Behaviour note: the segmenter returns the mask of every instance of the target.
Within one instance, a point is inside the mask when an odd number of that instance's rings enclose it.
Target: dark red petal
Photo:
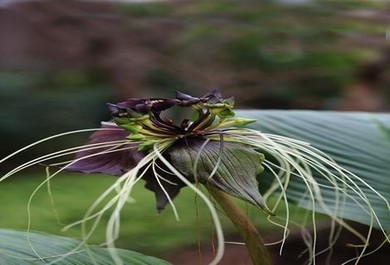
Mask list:
[[[217,89],[215,89],[209,92],[201,98],[207,99],[207,102],[212,104],[220,102],[223,99],[221,94],[219,90]]]
[[[200,101],[200,99],[178,91],[176,91],[176,99],[179,100],[178,105],[181,106],[185,107],[188,106],[199,103]]]
[[[137,110],[137,106],[141,106],[145,105],[145,100],[143,99],[128,99],[127,101],[114,104],[109,103],[108,105],[109,109],[112,114],[112,115],[117,116],[118,114],[127,112],[128,109],[135,110]]]
[[[125,144],[117,148],[119,149],[128,147],[124,150],[100,154],[99,153],[111,148],[112,147],[107,147],[81,151],[76,154],[75,159],[78,159],[92,155],[91,157],[85,158],[78,161],[66,168],[69,171],[77,171],[87,173],[101,173],[118,176],[134,167],[145,155],[139,152],[134,144]],[[128,135],[128,132],[115,126],[103,126],[106,130],[98,131],[92,134],[87,144],[91,144],[102,143],[119,140],[125,140]]]
[[[163,100],[157,100],[153,102],[153,107],[151,108],[155,111],[162,111],[167,109],[177,104],[177,101],[173,99],[165,99]]]
[[[156,204],[156,208],[159,213],[163,211],[165,207],[169,202],[168,198],[166,192],[172,201],[179,193],[181,189],[186,186],[180,179],[173,175],[171,175],[161,171],[157,172],[165,179],[159,179],[159,183],[157,180],[157,175],[156,177],[150,169],[142,178],[146,182],[145,187],[149,190],[155,192]],[[168,180],[169,182],[165,181]]]

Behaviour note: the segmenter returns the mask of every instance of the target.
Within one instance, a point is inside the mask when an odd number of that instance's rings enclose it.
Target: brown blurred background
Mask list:
[[[1,109],[0,138],[9,140],[2,144],[1,155],[42,137],[66,130],[98,126],[100,120],[109,119],[105,104],[131,97],[171,97],[175,89],[199,96],[213,88],[219,88],[225,96],[236,96],[238,107],[251,108],[360,110],[367,111],[388,111],[390,75],[390,40],[386,40],[386,34],[390,29],[390,9],[386,1],[206,1],[119,2],[115,1],[3,1],[0,10],[0,93]]]

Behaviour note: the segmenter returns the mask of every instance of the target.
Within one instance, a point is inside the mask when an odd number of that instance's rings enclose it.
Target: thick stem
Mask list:
[[[251,221],[247,217],[246,215],[241,209],[233,200],[229,195],[217,189],[212,187],[208,187],[210,193],[214,198],[218,204],[222,207],[226,214],[235,226],[236,227],[245,243],[252,261],[253,265],[272,265],[272,260],[268,251],[265,246],[263,241],[259,233]]]

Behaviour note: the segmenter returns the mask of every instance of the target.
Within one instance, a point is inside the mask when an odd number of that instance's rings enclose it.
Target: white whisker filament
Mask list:
[[[203,150],[210,141],[220,141],[219,156],[208,178],[213,178],[222,162],[224,142],[237,142],[266,155],[266,159],[263,165],[268,173],[272,175],[274,179],[263,196],[266,202],[270,197],[277,197],[270,209],[275,212],[283,202],[285,209],[283,215],[274,217],[268,215],[268,220],[275,225],[283,229],[283,236],[279,242],[281,255],[292,225],[301,227],[304,243],[308,246],[309,262],[315,265],[317,256],[327,251],[331,251],[340,233],[341,227],[349,230],[363,242],[358,256],[346,262],[357,262],[372,252],[366,253],[373,227],[375,222],[386,238],[386,242],[390,242],[389,236],[383,226],[365,191],[369,190],[390,209],[390,202],[362,179],[351,172],[338,166],[336,162],[329,157],[306,142],[272,134],[266,134],[250,129],[214,129],[202,135],[204,140],[193,164],[192,172],[196,183],[197,167]],[[126,203],[132,202],[132,192],[135,185],[147,174],[151,173],[171,206],[176,220],[180,221],[178,211],[173,201],[163,184],[177,185],[182,182],[203,200],[211,214],[217,237],[218,246],[214,260],[209,264],[214,265],[219,263],[223,256],[225,242],[221,224],[215,208],[213,204],[206,195],[189,180],[163,155],[172,145],[176,138],[165,138],[155,142],[152,149],[143,157],[135,167],[130,169],[121,176],[97,198],[86,212],[82,219],[64,227],[64,231],[80,224],[82,231],[82,242],[70,252],[58,257],[49,264],[53,264],[80,250],[91,237],[96,230],[105,213],[110,213],[105,234],[106,239],[105,244],[108,248],[115,264],[124,264],[115,250],[115,240],[119,237],[121,222],[121,212]],[[7,173],[0,178],[0,182],[29,167],[87,150],[91,154],[69,161],[58,162],[51,165],[64,165],[46,178],[32,193],[27,204],[28,212],[28,230],[31,230],[31,203],[38,190],[50,181],[54,177],[79,161],[103,155],[137,148],[135,141],[123,140],[102,142],[78,146],[58,151],[38,157],[22,164]],[[312,234],[303,228],[305,224],[297,224],[290,220],[289,195],[289,186],[295,178],[303,182],[306,188],[297,202],[299,206],[312,210],[311,215]],[[362,214],[366,214],[370,220],[368,232],[364,236],[354,229],[341,218],[344,209],[350,202],[361,208]],[[331,228],[328,240],[328,245],[325,249],[317,250],[317,228],[316,211],[320,211],[331,218]],[[43,139],[23,148],[0,160],[1,163],[29,148],[46,141],[71,134],[103,130],[121,130],[114,128],[79,130],[60,134]],[[333,191],[334,203],[330,206],[322,194]],[[32,248],[36,255],[44,261],[45,257],[39,253],[30,242]],[[172,181],[172,177],[177,177],[178,182]],[[163,174],[169,174],[169,179],[165,178]],[[315,174],[320,178],[315,178]]]

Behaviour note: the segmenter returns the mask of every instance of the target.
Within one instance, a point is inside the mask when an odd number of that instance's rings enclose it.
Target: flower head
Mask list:
[[[80,171],[87,173],[96,172],[119,176],[133,168],[143,158],[152,151],[153,146],[161,147],[164,155],[190,182],[213,186],[239,198],[243,199],[268,211],[258,189],[256,176],[263,171],[262,163],[264,159],[263,155],[249,146],[238,142],[226,132],[226,128],[247,124],[254,120],[234,118],[234,98],[223,99],[218,90],[214,90],[199,98],[179,92],[176,93],[176,98],[172,99],[153,98],[149,99],[132,99],[115,104],[108,104],[114,121],[103,126],[113,131],[98,131],[91,136],[89,143],[93,143],[117,140],[125,141],[118,147],[121,151],[98,149],[82,151],[76,156],[78,161],[69,166],[67,170]],[[178,177],[168,171],[163,164],[157,160],[155,169],[148,168],[142,176],[146,183],[145,187],[155,193],[158,211],[162,211],[170,199],[174,198],[185,185]],[[162,116],[162,112],[174,106],[192,109],[194,119],[186,118],[176,125],[172,120]],[[102,153],[95,156],[96,151]]]

